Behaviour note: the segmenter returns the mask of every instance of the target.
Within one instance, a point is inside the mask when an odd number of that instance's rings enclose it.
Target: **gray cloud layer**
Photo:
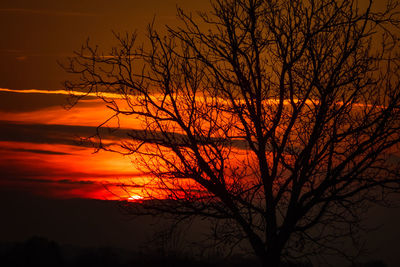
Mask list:
[[[18,112],[25,112],[34,111],[46,108],[53,107],[58,107],[65,106],[69,104],[68,100],[69,96],[67,95],[57,94],[29,93],[24,93],[12,92],[0,91],[0,111],[7,112],[17,113]],[[94,97],[87,97],[84,99],[94,99]]]

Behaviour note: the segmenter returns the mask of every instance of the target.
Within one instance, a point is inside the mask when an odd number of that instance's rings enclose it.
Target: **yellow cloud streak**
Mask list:
[[[32,93],[47,94],[56,94],[72,96],[87,96],[98,97],[100,96],[109,98],[122,99],[121,95],[112,93],[108,93],[104,92],[100,93],[90,93],[75,91],[72,94],[70,91],[64,90],[48,90],[30,89],[16,90],[14,89],[0,88],[0,92],[6,92],[21,93],[28,94]]]
[[[76,91],[72,92],[65,90],[51,90],[29,89],[16,90],[14,89],[0,88],[0,92],[4,92],[23,93],[27,94],[31,93],[52,94],[56,94],[72,96],[82,96],[101,97],[117,99],[124,99],[125,97],[119,94],[114,93],[102,92],[91,92],[89,93]],[[382,109],[387,107],[383,105],[378,105],[362,103],[350,103],[347,105],[351,105],[357,107],[374,107]],[[269,104],[275,104],[279,103],[279,99],[269,99],[264,101]],[[318,103],[318,100],[312,100],[308,99],[306,102],[308,104],[312,104],[314,105]],[[284,100],[284,105],[290,105],[290,100]],[[338,105],[343,105],[345,102],[339,101],[335,103]],[[163,97],[157,93],[153,95],[157,100],[157,97]],[[202,100],[206,100],[208,98],[203,96],[204,97],[197,97],[198,99],[205,98]],[[227,100],[219,99],[217,101],[228,102]],[[301,100],[295,99],[294,100],[295,104]]]

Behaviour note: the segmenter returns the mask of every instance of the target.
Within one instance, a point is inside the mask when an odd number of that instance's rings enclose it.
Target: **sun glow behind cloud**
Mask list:
[[[0,182],[2,189],[21,190],[36,194],[60,198],[80,198],[117,199],[138,196],[141,187],[120,190],[119,185],[130,184],[134,179],[136,184],[143,184],[146,178],[135,166],[130,157],[103,151],[96,153],[89,143],[80,143],[80,137],[85,137],[94,134],[99,123],[109,116],[110,112],[96,99],[92,98],[81,102],[71,110],[65,110],[60,103],[49,104],[45,103],[40,107],[36,107],[32,110],[12,111],[2,108],[0,110],[0,126],[3,130],[0,134],[0,161],[1,177]],[[66,91],[23,90],[23,91],[4,89],[0,89],[1,92],[12,93],[13,100],[17,104],[20,96],[24,94],[32,94],[32,101],[37,101],[49,94],[69,95]],[[126,120],[125,124],[134,129],[137,123],[133,120]],[[114,140],[104,140],[110,143]]]
[[[111,116],[113,112],[105,107],[103,102],[97,98],[98,94],[90,94],[71,109],[67,110],[63,108],[69,92],[62,90],[51,91],[45,90],[22,90],[0,89],[0,94],[11,94],[11,99],[5,100],[19,103],[23,96],[30,96],[24,99],[29,102],[36,101],[37,105],[30,106],[20,103],[21,109],[11,108],[0,108],[0,126],[3,130],[0,134],[0,166],[3,171],[0,182],[3,189],[15,189],[57,198],[85,198],[108,199],[121,199],[129,201],[139,201],[152,198],[166,198],[168,193],[161,189],[154,178],[139,171],[135,158],[105,151],[94,152],[92,145],[85,140],[82,143],[80,137],[87,137],[95,134],[99,124]],[[114,145],[126,137],[127,131],[142,130],[140,121],[131,116],[122,116],[117,120],[110,120],[102,131],[103,142],[107,145]],[[200,188],[185,178],[177,184],[171,184],[171,188],[183,186],[192,188],[194,192],[199,192]],[[63,95],[66,98],[55,98],[60,103],[50,103],[45,101],[49,96]],[[108,132],[107,127],[122,127],[118,132]],[[118,100],[119,96],[104,93],[105,97]],[[180,197],[184,192],[177,189],[173,194]],[[54,101],[54,97],[49,100]]]
[[[66,98],[70,93],[63,90],[50,91],[46,90],[13,90],[0,88],[0,96],[7,93],[11,99],[1,100],[0,105],[0,163],[1,175],[0,184],[3,188],[23,190],[32,193],[61,198],[72,198],[123,199],[130,201],[140,201],[154,196],[165,197],[165,192],[159,189],[152,178],[139,170],[135,158],[105,151],[94,153],[94,149],[88,141],[81,142],[80,137],[87,137],[95,134],[99,124],[114,114],[112,110],[107,109],[102,101],[96,98],[97,94],[90,94],[70,110],[64,109],[62,105],[67,103]],[[111,121],[106,125],[110,127],[121,126],[119,133],[109,132],[104,128],[102,134],[105,145],[113,145],[125,137],[128,130],[142,130],[140,121],[130,116],[123,116],[117,121]],[[241,139],[235,139],[233,149],[238,161],[243,161],[248,155],[245,151],[247,147]],[[192,188],[199,193],[202,189],[187,180],[175,187],[185,186]],[[20,104],[21,109],[12,109],[3,101],[9,101]],[[114,94],[103,94],[108,98],[118,99],[121,97]],[[29,106],[21,100],[37,103]],[[184,194],[178,190],[174,194]],[[270,100],[272,105],[278,101]],[[65,96],[61,98],[54,98],[54,96]],[[205,97],[202,101],[207,101]]]
[[[0,108],[0,126],[3,130],[0,134],[0,166],[3,171],[0,182],[3,188],[16,189],[52,197],[61,198],[123,199],[129,201],[139,201],[155,197],[160,198],[165,198],[171,193],[178,198],[186,193],[178,188],[188,188],[197,194],[203,190],[188,179],[180,179],[169,186],[174,190],[167,192],[161,189],[154,178],[140,171],[134,157],[124,156],[112,152],[102,151],[95,153],[91,144],[86,142],[80,143],[80,137],[85,137],[95,134],[99,124],[111,116],[113,112],[106,108],[101,100],[95,98],[96,94],[89,95],[70,110],[65,110],[62,105],[66,103],[66,98],[70,93],[63,90],[50,91],[46,90],[20,90],[0,89],[0,94],[11,94],[13,103],[17,103],[24,96],[29,96],[25,101],[35,101],[39,104],[26,108],[23,102],[20,109]],[[104,142],[111,145],[121,140],[128,130],[142,130],[140,121],[130,116],[122,116],[118,122],[110,121],[107,125],[111,127],[118,125],[122,128],[118,133],[109,133],[104,129]],[[65,98],[55,98],[60,103],[50,103],[45,101],[50,96],[55,95],[65,96]],[[105,96],[118,100],[117,95],[109,94]],[[242,144],[236,143],[236,149],[243,150]]]

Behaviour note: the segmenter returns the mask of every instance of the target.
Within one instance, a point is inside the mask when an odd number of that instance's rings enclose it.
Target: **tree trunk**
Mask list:
[[[265,267],[280,267],[281,261],[281,251],[278,249],[270,249],[261,260],[262,260],[262,266]]]

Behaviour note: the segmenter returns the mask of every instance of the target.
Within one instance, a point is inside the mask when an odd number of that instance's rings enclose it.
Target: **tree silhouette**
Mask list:
[[[66,89],[97,94],[114,113],[99,129],[97,147],[129,154],[150,179],[144,184],[130,185],[142,188],[144,200],[141,204],[126,203],[125,209],[132,214],[169,214],[178,219],[199,216],[215,220],[215,238],[234,245],[245,239],[264,266],[279,266],[282,260],[318,255],[324,251],[342,253],[340,240],[347,236],[354,238],[361,227],[360,216],[371,203],[383,203],[389,193],[399,192],[400,95],[398,45],[398,2],[388,1],[384,9],[376,7],[373,1],[340,0],[213,0],[211,12],[192,15],[178,9],[179,26],[167,29],[166,36],[160,35],[150,24],[145,44],[135,45],[136,34],[114,34],[119,44],[109,53],[102,53],[87,42],[64,67],[67,71],[78,75],[80,79],[65,82]],[[117,150],[103,141],[100,133],[110,120],[126,116],[133,118],[136,122]],[[117,98],[105,93],[117,94]]]

